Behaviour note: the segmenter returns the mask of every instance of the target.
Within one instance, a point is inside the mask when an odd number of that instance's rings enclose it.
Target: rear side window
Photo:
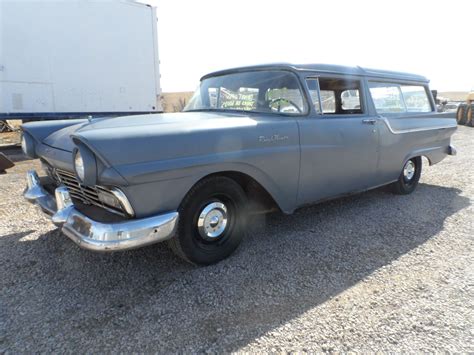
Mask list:
[[[407,110],[407,112],[432,112],[430,101],[427,95],[427,92],[423,86],[418,86],[402,85],[401,88]]]
[[[376,109],[378,113],[406,113],[429,112],[433,112],[427,92],[424,86],[410,85],[391,83],[369,82],[369,86],[372,98]]]

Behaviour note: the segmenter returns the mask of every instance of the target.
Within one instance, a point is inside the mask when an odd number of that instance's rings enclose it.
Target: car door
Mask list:
[[[377,154],[378,148],[378,121],[376,117],[367,114],[367,104],[363,81],[357,77],[332,76],[328,77],[306,77],[308,94],[313,103],[310,115],[299,119],[301,153],[300,178],[298,194],[298,204],[301,205],[372,187],[376,181]],[[359,97],[359,105],[354,105],[354,89]],[[352,97],[351,103],[343,102],[344,97]],[[352,90],[351,94],[345,94],[346,90]]]

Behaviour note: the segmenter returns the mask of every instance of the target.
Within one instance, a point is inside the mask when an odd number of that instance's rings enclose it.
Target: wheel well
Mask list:
[[[423,155],[419,156],[422,161],[423,164],[423,160],[425,159],[429,162],[428,163],[429,166],[433,165],[430,159],[427,155]]]
[[[249,208],[254,213],[262,213],[280,210],[280,208],[268,191],[258,182],[255,179],[248,175],[237,171],[225,171],[221,172],[210,174],[202,178],[201,180],[216,176],[224,176],[230,178],[240,185],[245,192],[249,201]]]
[[[424,162],[423,164],[424,158],[427,162],[428,160],[428,165],[432,166],[432,163],[429,157],[430,156],[424,155],[413,155],[415,156],[411,156],[408,158],[403,162],[403,166],[407,161],[411,159],[420,158],[421,161],[424,166]]]

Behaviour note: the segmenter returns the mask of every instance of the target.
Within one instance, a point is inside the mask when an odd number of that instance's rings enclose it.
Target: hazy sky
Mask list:
[[[271,62],[322,63],[342,64],[411,72],[424,75],[430,79],[432,89],[466,91],[474,88],[474,48],[472,42],[474,19],[474,2],[470,0],[428,1],[405,0],[377,1],[360,0],[356,1],[250,0],[227,1],[209,0],[144,0],[158,8],[158,31],[163,91],[193,91],[200,77],[208,72],[229,67]]]

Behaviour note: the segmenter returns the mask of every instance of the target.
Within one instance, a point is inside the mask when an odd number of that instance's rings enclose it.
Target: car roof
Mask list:
[[[301,64],[279,63],[274,63],[270,64],[265,64],[241,67],[217,71],[208,74],[202,77],[201,80],[211,77],[240,72],[266,70],[288,70],[296,72],[312,72],[338,74],[347,75],[364,76],[385,79],[393,79],[413,81],[428,83],[430,81],[425,77],[420,75],[409,73],[375,69],[365,68],[358,66],[353,67],[349,66],[326,64]]]

